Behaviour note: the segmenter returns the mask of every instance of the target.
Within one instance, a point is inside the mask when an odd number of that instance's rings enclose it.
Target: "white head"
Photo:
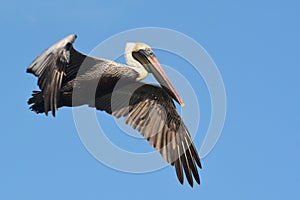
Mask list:
[[[136,42],[137,43],[131,42],[130,42],[126,44],[125,53],[124,53],[126,61],[129,66],[130,67],[136,70],[140,75],[137,80],[138,81],[142,80],[143,79],[147,76],[148,72],[153,74],[156,79],[165,90],[168,94],[169,93],[183,108],[184,104],[182,100],[179,96],[170,82],[167,76],[163,70],[152,50],[150,46],[144,43]]]
[[[144,43],[138,42],[129,42],[127,43],[126,44],[125,51],[124,56],[125,54],[126,63],[130,66],[140,68],[138,67],[142,67],[144,68],[142,64],[137,60],[134,58],[133,57],[133,52],[138,52],[139,50],[143,50],[147,51],[147,50],[152,52],[150,46]]]

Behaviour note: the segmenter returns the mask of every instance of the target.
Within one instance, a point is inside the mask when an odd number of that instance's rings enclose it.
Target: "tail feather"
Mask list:
[[[31,110],[37,113],[45,113],[44,102],[43,95],[41,91],[33,91],[32,96],[28,101],[29,102],[27,102],[30,106],[31,104],[30,109]]]

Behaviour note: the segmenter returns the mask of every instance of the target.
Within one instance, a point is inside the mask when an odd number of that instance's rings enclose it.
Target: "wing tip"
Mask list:
[[[75,34],[71,34],[67,36],[62,40],[66,40],[73,44],[76,39],[77,39],[77,35]]]

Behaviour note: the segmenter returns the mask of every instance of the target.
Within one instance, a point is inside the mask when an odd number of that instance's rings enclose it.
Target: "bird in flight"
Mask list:
[[[175,90],[167,76],[158,61],[150,46],[144,43],[127,43],[124,53],[127,65],[121,64],[111,60],[96,58],[86,55],[74,49],[73,44],[77,36],[73,34],[64,38],[47,49],[33,61],[27,69],[27,72],[35,75],[38,79],[37,84],[40,90],[38,91],[33,91],[32,96],[28,101],[31,110],[37,113],[45,113],[47,116],[50,111],[54,117],[59,107],[71,107],[85,105],[104,111],[117,118],[123,117],[126,124],[139,131],[161,155],[163,159],[171,165],[175,167],[177,177],[182,185],[184,182],[184,174],[191,187],[193,187],[193,178],[199,185],[200,183],[198,168],[202,168],[199,156],[186,126],[177,111],[173,99],[183,107],[184,105],[183,101]],[[160,86],[141,82],[149,73],[152,73],[156,80],[159,82]]]

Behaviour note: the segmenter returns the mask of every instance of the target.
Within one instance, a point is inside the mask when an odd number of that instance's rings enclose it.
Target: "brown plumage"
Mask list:
[[[189,183],[193,188],[193,177],[198,184],[201,184],[197,167],[201,168],[200,159],[186,126],[177,112],[172,98],[177,97],[162,87],[138,82],[139,72],[130,67],[109,60],[93,58],[82,54],[74,49],[72,45],[76,39],[76,35],[70,35],[52,46],[35,59],[26,71],[33,74],[38,77],[38,85],[41,91],[34,91],[32,96],[27,102],[32,106],[29,108],[37,113],[44,113],[47,115],[50,110],[55,117],[57,109],[64,106],[77,106],[86,104],[99,110],[104,111],[118,118],[123,117],[126,124],[139,131],[160,154],[165,161],[175,167],[177,176],[182,185],[184,181],[184,173]],[[140,63],[145,65],[145,59]]]

